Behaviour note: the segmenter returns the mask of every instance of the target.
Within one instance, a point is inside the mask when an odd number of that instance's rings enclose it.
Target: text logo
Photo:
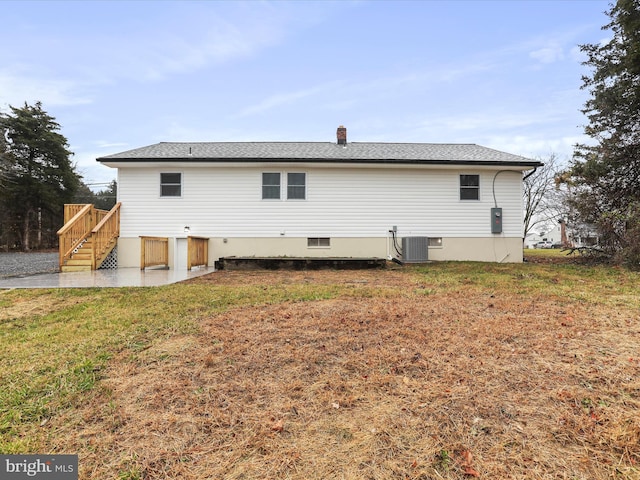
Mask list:
[[[31,479],[54,480],[78,480],[78,455],[0,455],[0,479],[5,480],[27,480]]]

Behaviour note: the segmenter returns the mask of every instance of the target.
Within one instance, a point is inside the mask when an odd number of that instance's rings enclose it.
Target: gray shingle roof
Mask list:
[[[349,143],[345,146],[327,142],[163,142],[156,144],[98,158],[98,161],[109,164],[124,164],[134,162],[161,162],[166,161],[205,162],[268,162],[272,161],[289,162],[298,161],[340,163],[399,163],[505,165],[534,167],[542,165],[538,161],[473,144],[384,143],[369,143],[359,142]]]

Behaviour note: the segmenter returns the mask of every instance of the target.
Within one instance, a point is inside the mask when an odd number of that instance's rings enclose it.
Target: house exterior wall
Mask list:
[[[173,237],[185,236],[184,227],[189,226],[190,234],[210,238],[210,264],[222,256],[252,256],[385,257],[391,252],[389,230],[396,226],[398,236],[425,236],[442,238],[442,247],[429,248],[429,258],[440,260],[522,261],[522,211],[521,170],[501,171],[479,167],[449,169],[429,167],[320,167],[308,165],[190,166],[177,164],[118,168],[118,195],[121,206],[121,236],[119,244],[119,266],[139,266],[139,235]],[[293,173],[306,172],[306,200],[262,200],[262,172]],[[180,172],[182,176],[182,197],[160,197],[160,172]],[[459,174],[478,174],[480,179],[480,200],[459,200]],[[503,209],[503,234],[491,234],[490,210],[496,204]],[[307,248],[307,237],[331,237],[331,248]],[[286,184],[281,193],[286,197]]]

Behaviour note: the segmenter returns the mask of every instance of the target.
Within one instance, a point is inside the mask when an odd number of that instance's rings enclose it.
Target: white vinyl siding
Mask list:
[[[216,237],[386,237],[393,225],[398,226],[398,236],[469,237],[491,237],[490,210],[493,206],[492,183],[497,169],[468,173],[479,175],[479,201],[461,202],[459,198],[459,170],[441,170],[425,168],[404,169],[362,168],[305,168],[305,201],[262,201],[263,166],[198,166],[182,168],[182,199],[180,203],[157,201],[159,167],[120,167],[119,172],[119,199],[122,203],[121,235],[126,237],[183,235],[184,225],[190,225],[192,235]],[[497,203],[503,210],[503,236],[522,237],[522,210],[521,171],[513,171],[496,176],[495,193]]]

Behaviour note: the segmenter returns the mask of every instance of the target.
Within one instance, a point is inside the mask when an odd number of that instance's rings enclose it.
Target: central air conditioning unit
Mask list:
[[[402,255],[404,263],[423,263],[428,261],[428,237],[402,237]]]

